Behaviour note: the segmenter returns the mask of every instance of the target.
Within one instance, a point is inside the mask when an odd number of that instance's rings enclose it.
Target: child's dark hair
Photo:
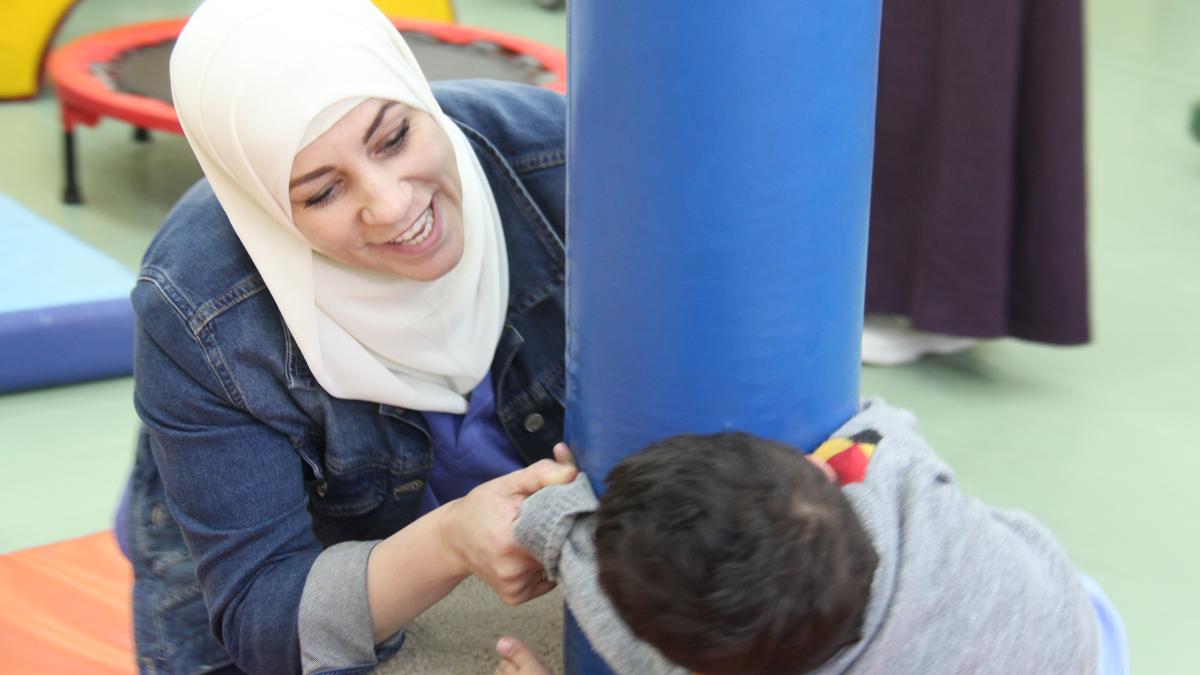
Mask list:
[[[789,446],[739,432],[713,435],[681,435],[664,440],[622,460],[609,474],[597,514],[596,545],[600,584],[634,634],[683,667],[708,675],[739,674],[767,675],[804,673],[824,664],[842,648],[859,640],[878,558],[855,512],[841,490],[818,468]]]

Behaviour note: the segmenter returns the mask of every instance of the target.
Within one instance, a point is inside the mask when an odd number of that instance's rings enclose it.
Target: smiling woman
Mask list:
[[[521,501],[544,485],[571,480],[575,469],[548,459],[562,432],[565,102],[558,94],[522,85],[483,81],[428,85],[403,39],[367,0],[206,0],[186,26],[171,57],[172,92],[182,128],[207,177],[178,203],[147,252],[133,299],[137,315],[136,406],[144,426],[119,528],[135,571],[135,636],[142,669],[159,672],[322,672],[369,666],[400,649],[400,628],[471,574],[482,578],[507,603],[518,604],[549,591],[541,566],[516,545],[510,529]]]
[[[296,155],[289,187],[293,221],[314,249],[344,264],[420,281],[431,281],[442,277],[458,264],[463,254],[462,189],[450,140],[429,114],[394,101],[368,100],[356,106],[337,123]]]

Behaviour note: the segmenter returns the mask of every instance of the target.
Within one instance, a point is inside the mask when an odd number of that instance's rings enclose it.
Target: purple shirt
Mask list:
[[[524,467],[525,463],[512,445],[496,417],[494,394],[490,371],[471,394],[466,412],[461,415],[451,413],[423,412],[431,436],[432,468],[422,501],[422,515],[449,501],[463,496],[480,484]]]

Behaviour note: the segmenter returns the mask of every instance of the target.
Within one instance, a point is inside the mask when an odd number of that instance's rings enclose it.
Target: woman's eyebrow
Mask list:
[[[374,119],[363,137],[363,144],[366,145],[371,137],[378,128],[382,122],[383,116],[388,109],[397,104],[393,100],[382,104]]]
[[[325,166],[304,175],[289,182],[289,190],[294,188],[302,184],[320,177],[333,170],[332,167]]]
[[[371,137],[382,123],[383,117],[387,110],[396,105],[396,101],[389,101],[382,104],[375,117],[366,132],[363,138],[363,144],[366,145]],[[328,166],[324,166],[289,182],[289,190],[294,188],[302,184],[320,177],[333,170],[333,168]]]

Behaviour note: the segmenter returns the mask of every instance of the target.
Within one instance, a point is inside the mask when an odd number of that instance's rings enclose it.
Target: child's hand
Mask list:
[[[512,637],[503,637],[497,642],[496,651],[502,657],[494,675],[554,675],[524,644]],[[565,445],[559,444],[565,449]]]

